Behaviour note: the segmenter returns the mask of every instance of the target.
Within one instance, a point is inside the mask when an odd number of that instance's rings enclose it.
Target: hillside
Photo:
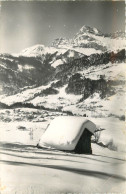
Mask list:
[[[124,100],[125,82],[125,38],[123,32],[117,32],[113,34],[104,34],[95,28],[92,28],[88,26],[83,26],[76,35],[72,39],[68,40],[64,38],[61,38],[54,40],[51,47],[47,47],[43,45],[37,45],[25,49],[18,54],[14,55],[10,54],[0,54],[0,102],[6,105],[11,105],[15,103],[30,103],[35,106],[43,106],[46,108],[56,109],[62,111],[71,111],[73,114],[90,115],[102,117],[107,116],[124,117],[124,108],[123,104]],[[114,110],[114,103],[119,103],[118,110]]]

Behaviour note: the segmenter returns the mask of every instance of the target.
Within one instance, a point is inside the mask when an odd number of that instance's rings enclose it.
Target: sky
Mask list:
[[[5,1],[1,2],[0,21],[0,52],[13,53],[17,53],[26,48],[38,44],[43,44],[46,46],[50,46],[54,39],[62,37],[71,38],[79,31],[82,26],[86,25],[91,27],[95,27],[104,33],[108,33],[113,32],[120,30],[125,31],[125,2],[119,1],[118,2],[114,1],[82,1],[84,2],[78,1],[58,1],[51,2],[47,1],[46,2],[34,1],[22,1],[16,2]]]

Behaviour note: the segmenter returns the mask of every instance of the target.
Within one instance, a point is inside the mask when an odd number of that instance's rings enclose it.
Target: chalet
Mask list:
[[[64,151],[68,151],[81,154],[85,153],[86,154],[90,154],[92,153],[91,144],[91,137],[94,133],[96,129],[96,125],[91,121],[84,117],[68,116],[60,116],[52,120],[52,121],[40,139],[39,144],[38,142],[38,147],[42,148],[55,149]]]

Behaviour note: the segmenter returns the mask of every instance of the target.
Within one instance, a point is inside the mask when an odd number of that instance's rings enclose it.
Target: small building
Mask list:
[[[96,129],[96,125],[91,121],[83,117],[69,116],[60,116],[52,120],[52,121],[40,139],[39,144],[38,142],[38,147],[43,148],[55,149],[65,151],[70,151],[81,154],[83,153],[90,154],[92,153],[91,144],[91,137],[94,133]]]

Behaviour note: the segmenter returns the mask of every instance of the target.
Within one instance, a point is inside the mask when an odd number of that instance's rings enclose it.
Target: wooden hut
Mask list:
[[[70,151],[81,154],[83,153],[90,154],[92,153],[91,144],[91,137],[94,133],[96,129],[96,125],[91,121],[85,118],[86,117],[67,116],[60,116],[52,120],[52,121],[48,127],[45,132],[40,139],[38,146],[42,148],[57,149],[57,150]]]

